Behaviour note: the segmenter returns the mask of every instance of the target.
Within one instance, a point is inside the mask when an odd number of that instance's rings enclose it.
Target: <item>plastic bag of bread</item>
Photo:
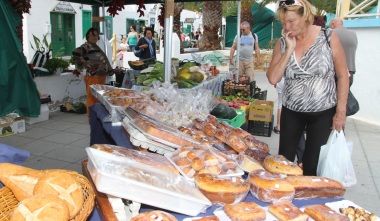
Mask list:
[[[154,210],[154,211],[145,212],[138,215],[134,217],[132,217],[131,221],[177,221],[177,219],[172,215],[166,212],[158,210]]]
[[[295,163],[288,160],[283,156],[281,155],[268,155],[264,160],[263,164],[265,169],[270,172],[275,173],[289,175],[301,175],[303,174],[303,170]]]
[[[224,211],[227,216],[232,220],[230,221],[264,221],[266,218],[266,214],[263,208],[262,208],[257,204],[253,202],[239,202],[241,203],[232,204],[228,204],[224,206]]]
[[[161,171],[176,174],[180,173],[164,156],[157,154],[145,151],[140,151],[133,149],[105,144],[95,144],[91,147],[105,152],[108,154],[111,154],[117,157],[123,157],[123,159],[132,161],[144,165],[142,166],[147,166],[152,169],[157,169]]]
[[[240,169],[235,161],[231,159],[225,154],[214,151],[209,148],[200,146],[198,147],[186,146],[188,147],[182,147],[172,153],[166,154],[165,155],[185,177],[191,179],[197,174],[207,174],[227,176],[243,175],[244,172]]]
[[[198,188],[212,203],[231,204],[239,202],[245,198],[249,190],[249,182],[239,177],[223,177],[225,178],[218,177],[208,174],[199,174],[195,176],[195,183]]]
[[[269,206],[269,212],[272,213],[275,217],[279,219],[279,221],[307,221],[309,217],[297,207],[290,202],[290,201],[283,200],[275,203]]]
[[[265,202],[275,202],[281,200],[287,200],[291,201],[294,197],[295,192],[295,188],[288,182],[283,178],[280,175],[271,173],[264,170],[255,170],[249,174],[249,181],[251,185],[251,193],[258,199]]]
[[[310,217],[316,221],[349,221],[349,219],[348,217],[338,213],[339,212],[336,212],[325,205],[313,205],[305,207],[305,213],[310,216]]]

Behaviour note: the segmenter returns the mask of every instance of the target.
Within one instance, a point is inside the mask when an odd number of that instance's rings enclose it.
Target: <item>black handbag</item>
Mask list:
[[[359,110],[360,109],[359,104],[357,100],[354,96],[352,92],[350,90],[349,92],[347,101],[346,116],[350,116],[356,114]]]

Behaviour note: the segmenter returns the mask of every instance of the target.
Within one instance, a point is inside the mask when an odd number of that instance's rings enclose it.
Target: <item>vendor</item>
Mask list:
[[[92,96],[91,92],[90,85],[97,84],[105,84],[107,75],[112,72],[112,67],[109,62],[106,55],[100,48],[97,44],[97,42],[99,39],[99,31],[95,28],[90,28],[86,34],[86,42],[77,48],[73,52],[73,57],[76,68],[73,73],[79,77],[80,72],[85,74],[84,80],[86,85],[87,101],[86,105],[87,107],[87,114],[89,107],[96,103],[96,98]]]

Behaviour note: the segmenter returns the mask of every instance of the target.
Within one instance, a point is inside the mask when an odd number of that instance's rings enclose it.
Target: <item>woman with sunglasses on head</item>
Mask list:
[[[135,25],[131,25],[130,27],[130,31],[127,36],[127,42],[129,46],[130,51],[132,51],[135,47],[137,45],[138,39],[138,33],[136,31],[136,27]]]
[[[86,42],[72,52],[73,56],[74,63],[76,67],[73,73],[79,77],[80,72],[86,73],[84,79],[86,85],[87,101],[86,105],[87,107],[87,114],[90,107],[97,102],[96,98],[92,96],[91,92],[90,85],[97,84],[106,84],[106,76],[113,71],[112,67],[109,62],[107,56],[97,44],[99,37],[99,31],[95,28],[90,28],[86,34]]]
[[[306,138],[305,151],[302,159],[304,175],[316,175],[319,156],[321,146],[327,142],[331,129],[342,130],[345,124],[348,89],[348,77],[344,51],[336,35],[329,29],[325,30],[318,26],[313,25],[313,6],[306,0],[280,0],[277,14],[283,26],[283,37],[279,39],[275,46],[272,59],[267,74],[269,82],[274,85],[284,77],[285,81],[283,96],[283,104],[280,124],[281,126],[279,154],[284,155],[288,160],[295,161],[296,149],[302,133],[306,128]]]

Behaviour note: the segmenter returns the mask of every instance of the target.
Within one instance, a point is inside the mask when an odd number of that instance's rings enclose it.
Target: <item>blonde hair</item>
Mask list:
[[[306,23],[312,25],[314,21],[314,17],[315,15],[314,10],[315,12],[315,7],[310,3],[306,0],[298,0],[299,3],[303,5],[302,6],[298,5],[280,6],[279,7],[277,11],[277,15],[278,19],[282,22],[284,22],[286,12],[291,11],[296,13],[305,19]]]

